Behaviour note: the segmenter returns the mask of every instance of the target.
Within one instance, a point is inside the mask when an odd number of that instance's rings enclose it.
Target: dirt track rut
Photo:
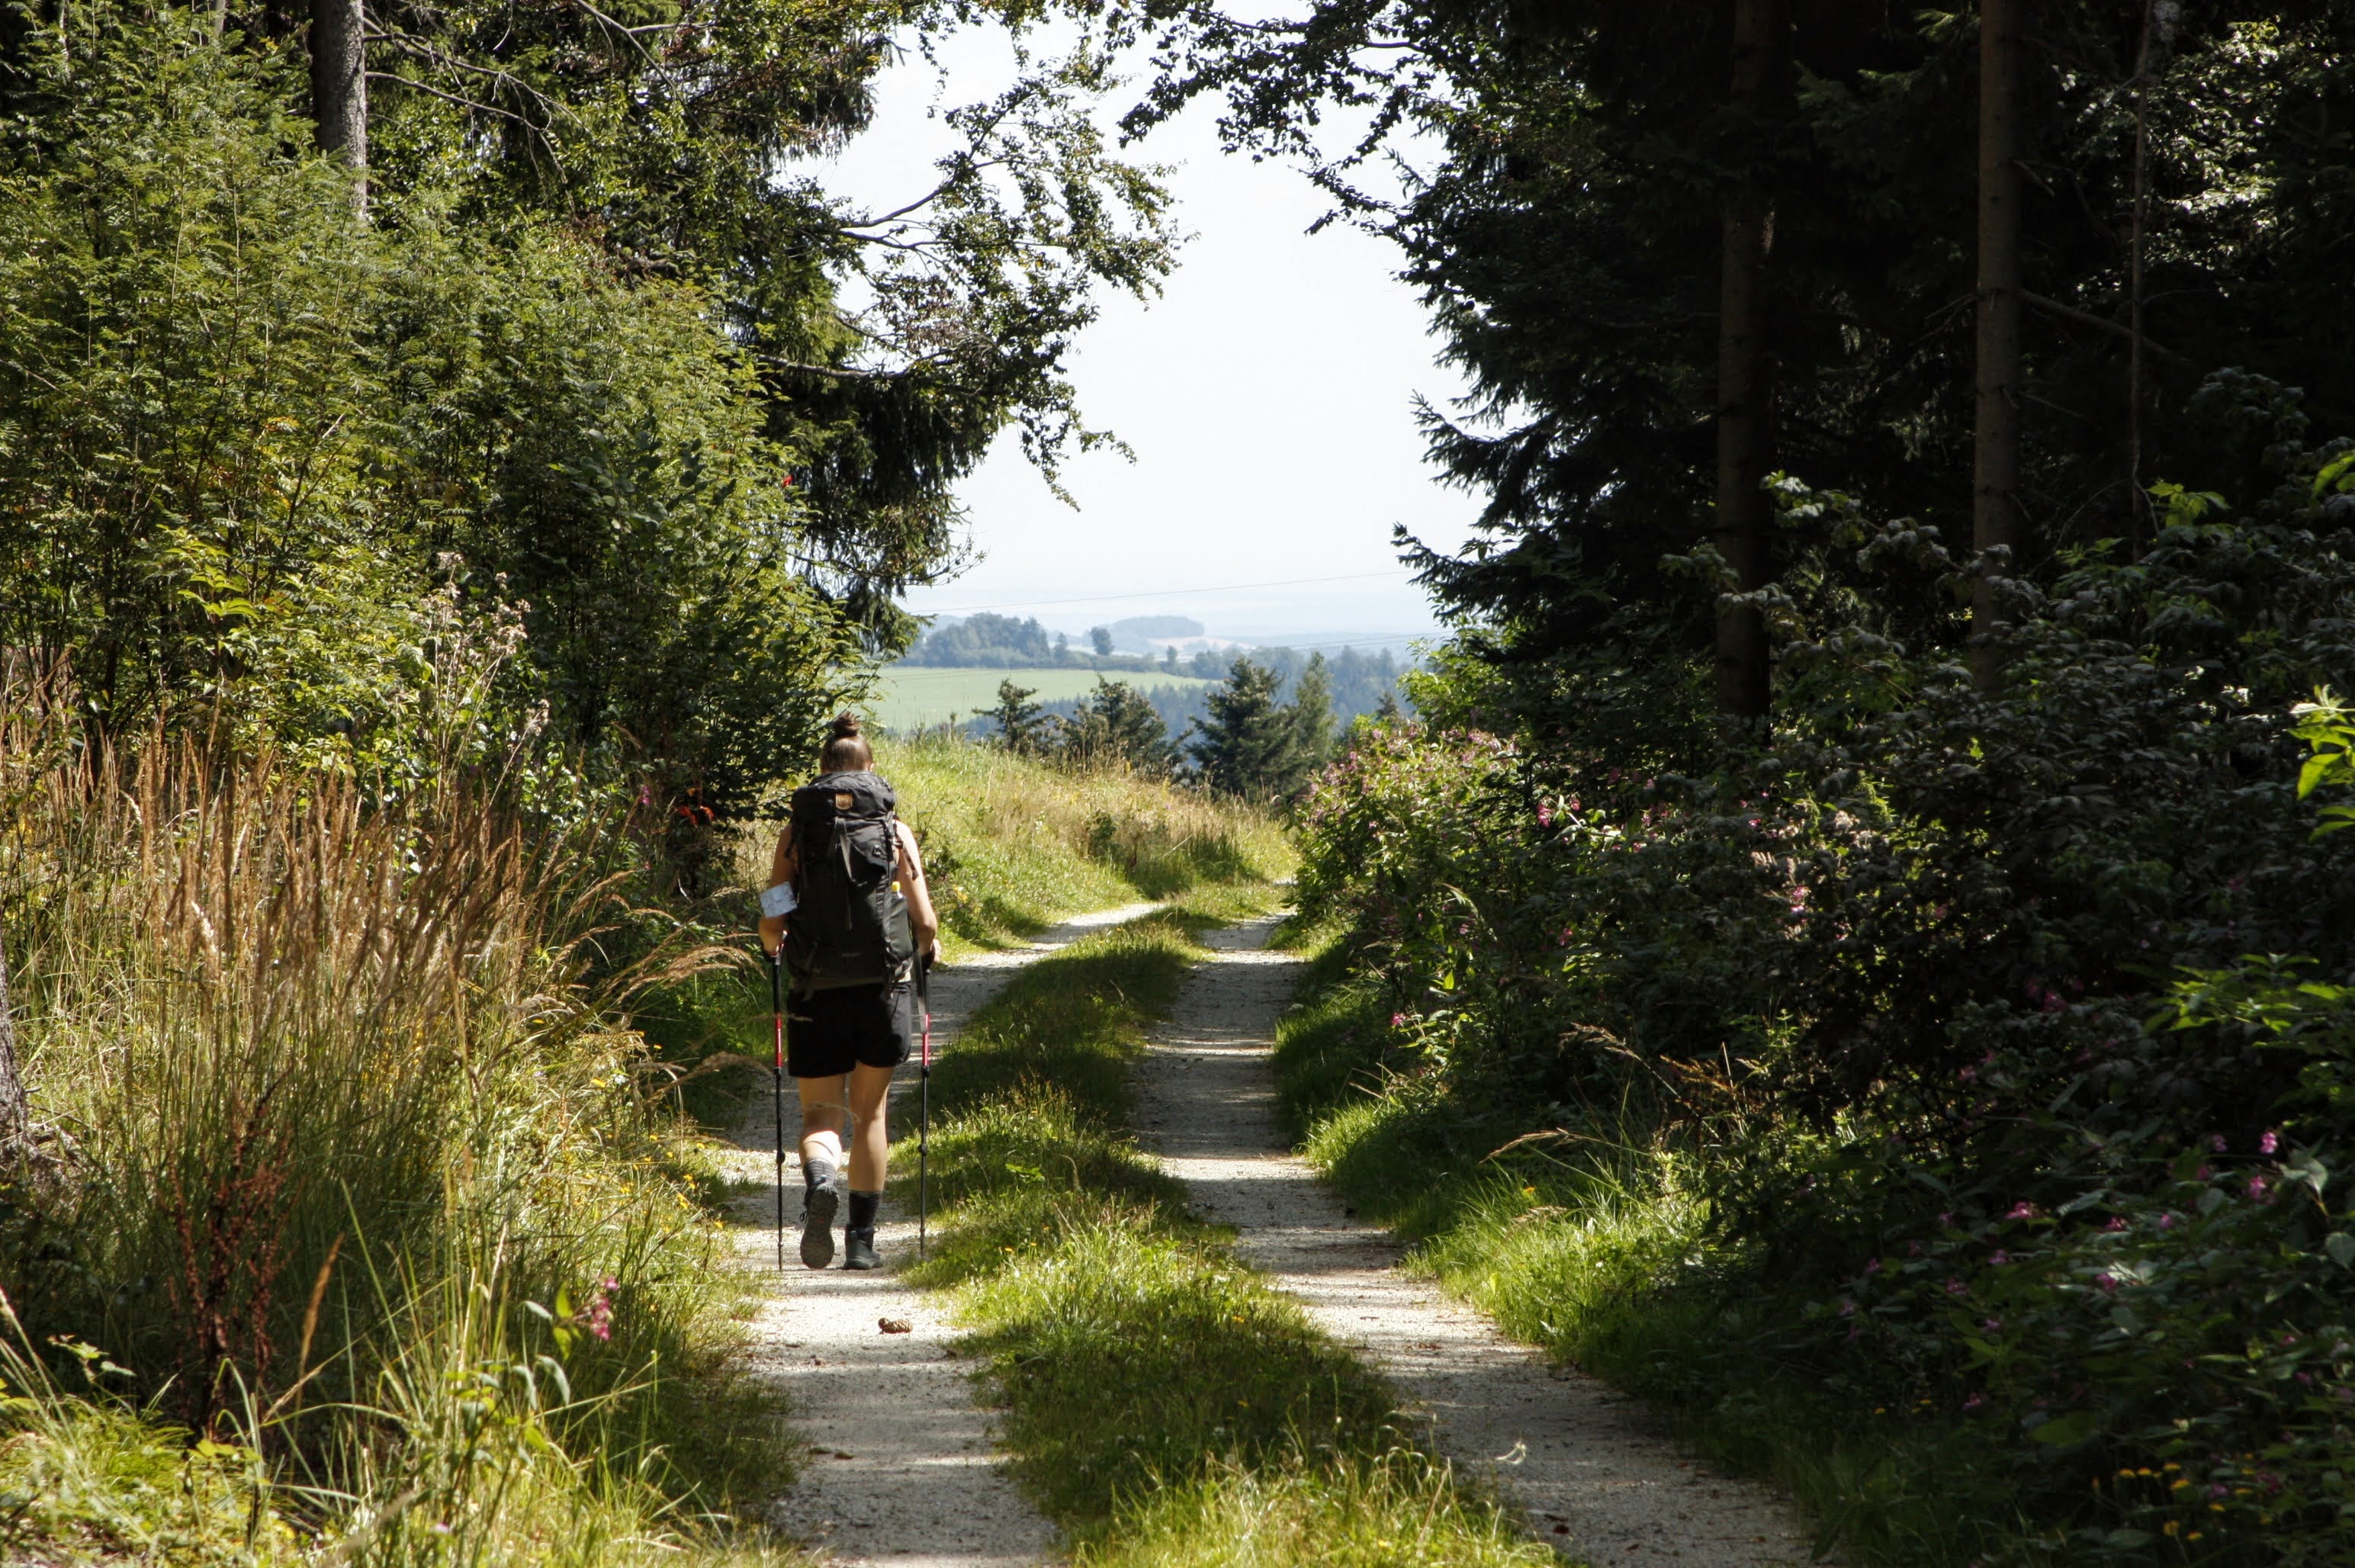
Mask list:
[[[1754,1568],[1808,1562],[1806,1541],[1788,1508],[1759,1484],[1720,1474],[1679,1451],[1640,1409],[1592,1379],[1550,1367],[1541,1352],[1507,1339],[1477,1313],[1450,1300],[1433,1285],[1401,1272],[1398,1249],[1385,1232],[1350,1219],[1305,1163],[1288,1153],[1276,1121],[1272,1058],[1275,1023],[1298,986],[1299,962],[1263,948],[1273,921],[1258,921],[1210,934],[1216,955],[1195,972],[1168,1024],[1158,1031],[1142,1081],[1141,1132],[1209,1216],[1238,1228],[1238,1253],[1302,1300],[1320,1328],[1360,1351],[1398,1386],[1457,1465],[1492,1478],[1528,1515],[1532,1531],[1571,1555],[1602,1566],[1663,1561],[1717,1568]]]

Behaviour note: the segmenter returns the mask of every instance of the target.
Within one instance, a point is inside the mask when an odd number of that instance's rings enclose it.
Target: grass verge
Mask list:
[[[1130,1137],[1131,1079],[1151,1022],[1168,1012],[1199,952],[1193,935],[1244,901],[1231,891],[1215,912],[1199,900],[1097,935],[1025,969],[975,1019],[934,1074],[933,1191],[943,1207],[939,1245],[913,1278],[951,1288],[1004,1411],[1001,1431],[1023,1485],[1068,1533],[1077,1563],[1129,1565],[1200,1563],[1530,1564],[1556,1563],[1551,1552],[1520,1535],[1500,1509],[1414,1445],[1388,1386],[1231,1253],[1223,1234],[1186,1211],[1183,1189]]]
[[[879,743],[877,767],[899,792],[900,812],[922,844],[950,955],[1013,944],[1072,914],[1229,884],[1258,884],[1290,873],[1295,859],[1280,825],[1261,810],[1114,765],[1062,765],[964,741],[927,738]],[[763,822],[741,839],[738,876],[749,887],[764,883],[776,834],[776,824]]]
[[[878,768],[896,785],[902,815],[920,836],[942,918],[945,958],[1014,945],[1071,915],[1146,901],[1183,897],[1195,919],[1255,909],[1271,880],[1292,871],[1295,861],[1280,825],[1262,809],[1150,778],[1116,765],[1065,766],[960,740],[930,738],[879,744]],[[636,999],[630,1019],[655,1049],[648,1080],[671,1093],[677,1109],[704,1126],[721,1126],[734,1115],[747,1093],[764,1090],[772,1041],[767,980],[754,968],[693,975],[651,989]],[[735,841],[735,888],[712,899],[703,915],[716,941],[751,929],[757,918],[751,890],[765,885],[778,827],[772,821],[754,824]]]
[[[1685,1441],[1728,1467],[1771,1478],[1793,1494],[1817,1541],[1857,1564],[1961,1563],[1990,1543],[1981,1520],[2002,1517],[2005,1499],[1978,1495],[1970,1435],[1914,1412],[1862,1406],[1778,1364],[1772,1349],[1780,1304],[1760,1290],[1747,1260],[1710,1238],[1690,1164],[1646,1136],[1544,1136],[1480,1159],[1535,1129],[1445,1097],[1390,1056],[1387,1007],[1370,987],[1352,980],[1337,945],[1316,957],[1303,1005],[1280,1024],[1277,1054],[1280,1111],[1302,1151],[1363,1216],[1391,1228],[1415,1246],[1412,1264],[1515,1337],[1662,1406]]]
[[[30,1093],[35,1147],[0,1177],[0,1556],[9,1561],[261,1562],[303,1551],[357,1564],[785,1560],[732,1538],[730,1519],[790,1477],[775,1401],[740,1374],[741,1281],[723,1267],[725,1229],[695,1202],[698,1144],[665,1097],[644,1093],[645,1044],[619,1018],[634,985],[701,961],[658,940],[636,961],[591,963],[591,949],[618,953],[605,902],[634,862],[606,823],[538,824],[459,771],[402,800],[376,798],[352,779],[218,755],[154,734],[128,759],[78,741],[68,704],[12,706],[0,690],[0,883],[16,1042]]]

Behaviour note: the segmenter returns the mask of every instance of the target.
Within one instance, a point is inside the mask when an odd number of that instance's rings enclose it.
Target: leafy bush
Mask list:
[[[1377,1058],[1409,1078],[1380,1091],[1392,1104],[1435,1094],[1499,1143],[1531,1128],[1616,1136],[1630,1098],[1694,1170],[1720,1262],[1742,1285],[1660,1275],[1652,1289],[1745,1292],[1754,1352],[1862,1406],[1923,1410],[1974,1433],[1980,1557],[2132,1554],[2200,1531],[2199,1552],[2337,1558],[2350,1295],[2338,1089],[2355,955],[2354,859],[2339,827],[2347,719],[2319,686],[2355,665],[2355,570],[2336,510],[2349,467],[2342,448],[2307,455],[2275,497],[2229,521],[2216,499],[2161,486],[2166,525],[2138,558],[2088,549],[2046,587],[2016,581],[2001,688],[1990,694],[1889,605],[1930,603],[1963,575],[1922,529],[1867,524],[1852,503],[1785,485],[1785,515],[1828,542],[1764,597],[1785,643],[1786,728],[1764,748],[1723,747],[1676,713],[1628,733],[1629,693],[1674,696],[1678,677],[1568,660],[1529,671],[1455,662],[1420,684],[1428,726],[1372,729],[1311,793],[1304,812],[1304,907],[1345,926],[1387,1019]]]

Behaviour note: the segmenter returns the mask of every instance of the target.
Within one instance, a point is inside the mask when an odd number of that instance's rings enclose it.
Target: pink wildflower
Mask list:
[[[2024,1200],[2017,1202],[2006,1214],[2006,1220],[2015,1220],[2033,1217],[2034,1211],[2033,1205]]]
[[[1983,1395],[1974,1392],[1964,1403],[1963,1409],[1966,1412],[1975,1412],[1984,1407],[1987,1402]]]
[[[2275,1131],[2269,1130],[2260,1138],[2259,1148],[2261,1153],[2267,1156],[2275,1155],[2279,1149],[2279,1139]]]
[[[2253,1200],[2263,1200],[2266,1195],[2267,1184],[2265,1178],[2262,1174],[2250,1177],[2246,1189],[2246,1195]]]
[[[2106,1294],[2113,1293],[2118,1288],[2118,1280],[2107,1272],[2095,1276],[2094,1283]]]
[[[2211,1135],[2211,1145],[2212,1152],[2221,1155],[2228,1152],[2228,1142],[2222,1134]]]
[[[1408,1015],[1401,1011],[1392,1013],[1391,1019],[1391,1027],[1394,1029],[1403,1028],[1408,1023]]]
[[[578,1321],[600,1340],[610,1340],[613,1308],[610,1294],[618,1288],[618,1279],[610,1275],[602,1279],[598,1288],[582,1312],[578,1315]]]

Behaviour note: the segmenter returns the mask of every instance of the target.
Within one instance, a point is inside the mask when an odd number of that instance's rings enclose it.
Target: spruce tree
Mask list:
[[[1025,754],[1037,751],[1056,728],[1058,720],[1044,714],[1039,704],[1034,700],[1036,688],[1022,688],[1010,679],[1001,680],[997,689],[997,703],[995,708],[974,710],[975,716],[990,720],[997,726],[996,742],[1006,750]]]
[[[1120,761],[1146,773],[1165,773],[1174,759],[1166,724],[1149,699],[1127,683],[1100,678],[1096,692],[1080,702],[1067,725],[1063,742],[1066,754],[1085,761]]]
[[[1208,694],[1209,715],[1197,722],[1197,733],[1188,749],[1207,783],[1215,790],[1252,798],[1266,798],[1284,793],[1301,773],[1297,716],[1276,701],[1277,675],[1245,656],[1235,659],[1224,686]]]
[[[1295,752],[1294,778],[1284,786],[1287,793],[1327,760],[1332,749],[1334,730],[1331,679],[1327,664],[1322,654],[1313,654],[1295,682],[1293,700],[1285,709],[1292,724]]]

